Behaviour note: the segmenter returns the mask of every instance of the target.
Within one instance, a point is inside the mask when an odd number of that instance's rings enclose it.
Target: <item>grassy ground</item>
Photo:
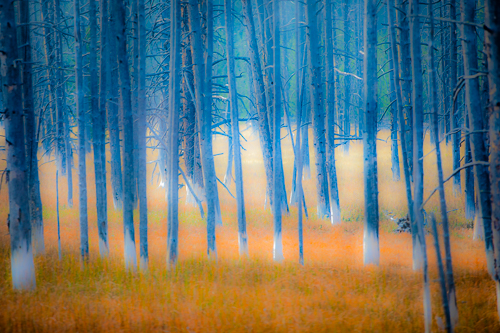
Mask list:
[[[264,208],[265,178],[258,142],[247,130],[243,161],[250,257],[241,259],[238,255],[236,205],[226,190],[220,187],[224,226],[217,229],[218,261],[206,261],[206,229],[196,207],[185,203],[185,190],[181,189],[179,262],[175,270],[168,270],[166,263],[166,207],[163,189],[154,181],[148,185],[150,270],[147,274],[125,272],[123,257],[123,229],[120,212],[115,211],[109,199],[109,237],[111,257],[102,261],[98,255],[92,159],[88,156],[89,192],[90,262],[84,269],[79,261],[78,192],[75,186],[75,208],[66,207],[65,179],[60,181],[63,260],[58,261],[55,201],[55,169],[52,162],[41,166],[42,198],[44,206],[46,254],[35,258],[37,288],[35,292],[13,293],[10,275],[10,256],[8,231],[5,222],[0,225],[0,332],[42,332],[153,331],[180,332],[285,332],[298,331],[321,332],[344,331],[367,332],[423,332],[422,274],[411,269],[411,236],[391,233],[395,226],[385,215],[392,212],[399,217],[407,212],[403,181],[393,183],[390,166],[390,142],[378,142],[381,222],[381,263],[379,267],[362,266],[363,184],[362,145],[352,143],[349,156],[338,149],[337,163],[343,224],[333,227],[328,221],[315,218],[315,179],[305,180],[305,190],[310,217],[305,223],[304,238],[305,266],[298,265],[297,214],[294,206],[283,222],[284,264],[275,264],[272,260],[272,214]],[[450,183],[447,190],[452,228],[452,250],[460,320],[456,332],[500,332],[496,310],[495,287],[487,273],[483,242],[472,241],[472,232],[463,216],[463,197],[453,197]],[[437,280],[437,272],[434,249],[428,246],[432,284],[433,330],[438,331],[437,317],[443,318]],[[426,197],[436,184],[435,156],[431,153],[425,160]],[[293,160],[289,140],[284,139],[285,172],[289,189]],[[8,210],[7,194],[4,188],[0,194],[0,221],[6,221]],[[451,149],[444,148],[445,175],[451,173]],[[216,157],[218,175],[222,180],[226,161],[225,155]],[[227,145],[225,139],[217,139],[214,153],[225,152]],[[428,212],[438,210],[436,197],[426,207]],[[387,138],[389,133],[381,133],[378,137]],[[312,176],[316,172],[312,158]],[[431,151],[427,142],[426,151]]]

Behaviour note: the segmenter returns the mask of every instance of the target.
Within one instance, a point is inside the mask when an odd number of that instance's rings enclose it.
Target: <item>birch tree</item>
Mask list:
[[[11,272],[13,288],[17,290],[25,290],[34,289],[36,285],[32,243],[31,238],[31,225],[29,209],[28,178],[26,163],[25,132],[22,92],[19,67],[15,64],[19,58],[18,49],[16,16],[15,11],[15,1],[9,1],[0,6],[0,58],[3,101],[5,112],[3,116],[5,127],[5,138],[7,154],[7,170],[9,177],[8,187],[9,197],[9,217],[8,217],[11,251]]]

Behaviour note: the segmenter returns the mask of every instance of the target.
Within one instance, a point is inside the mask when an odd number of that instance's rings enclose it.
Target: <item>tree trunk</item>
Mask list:
[[[146,37],[145,6],[144,0],[137,0],[138,12],[138,35],[139,52],[138,57],[138,98],[137,131],[138,149],[137,153],[138,167],[138,175],[137,179],[139,204],[140,256],[140,268],[144,271],[148,269],[149,256],[148,253],[148,218],[147,195],[147,173],[146,166],[147,162],[146,147],[146,55],[146,46],[147,42]]]
[[[330,217],[331,223],[335,225],[341,223],[341,216],[339,200],[335,156],[335,122],[336,110],[335,91],[336,93],[333,49],[332,26],[332,10],[333,2],[330,0],[326,0],[325,7],[325,31],[326,57],[325,61],[326,65],[326,106],[328,149],[327,160],[330,209]],[[350,104],[347,95],[350,88],[350,82],[345,81],[346,96],[345,107],[344,111],[347,117]],[[350,132],[348,128],[344,128],[344,135],[349,136]],[[348,153],[349,148],[348,143],[344,148],[344,152]],[[345,57],[346,65],[348,65],[348,58]],[[349,128],[349,119],[345,123]],[[344,41],[349,44],[349,37]],[[347,0],[345,10],[347,12]],[[347,20],[347,14],[343,17]]]
[[[409,6],[410,43],[412,66],[412,88],[413,122],[413,146],[415,150],[413,153],[413,165],[414,197],[413,208],[414,220],[412,220],[413,260],[413,270],[422,270],[425,250],[425,238],[423,232],[423,226],[424,220],[422,208],[423,198],[424,173],[423,164],[423,142],[424,138],[423,123],[423,87],[421,49],[420,28],[419,18],[411,15],[419,15],[419,7],[415,0],[411,0]]]
[[[38,153],[38,139],[33,101],[32,61],[31,42],[29,24],[29,2],[26,0],[20,2],[19,8],[21,27],[20,32],[20,42],[22,46],[21,51],[23,62],[22,81],[24,110],[26,119],[25,123],[27,136],[26,141],[28,172],[28,186],[30,211],[31,225],[32,223],[33,245],[36,254],[43,254],[45,250],[44,247],[44,236],[43,219],[39,177],[37,151]]]
[[[500,154],[500,56],[500,5],[497,1],[491,0],[485,0],[485,49],[488,61],[488,67],[489,73],[488,77],[489,91],[489,128],[490,150],[490,170],[491,190],[493,237],[496,262],[495,273],[494,277],[496,282],[497,294],[497,308],[500,317],[500,268],[498,264],[500,257]]]
[[[395,84],[396,106],[399,117],[401,146],[403,162],[403,168],[405,179],[405,184],[408,209],[408,213],[411,221],[414,221],[413,207],[413,203],[411,187],[411,180],[407,147],[405,128],[405,122],[403,110],[403,102],[401,89],[399,64],[394,61],[392,76],[394,77]],[[388,18],[388,22],[390,30],[389,34],[391,46],[392,59],[399,59],[399,54],[397,46],[396,33],[395,8],[394,0],[388,0],[387,4]]]
[[[178,256],[178,184],[179,162],[179,114],[180,102],[181,68],[181,4],[178,2],[172,2],[170,20],[171,24],[170,41],[170,58],[169,113],[169,144],[170,155],[168,159],[168,221],[168,238],[167,242],[168,262],[170,266],[175,266]]]
[[[405,116],[400,119],[400,123],[406,136],[409,173],[411,182],[413,182],[413,144],[412,135],[413,131],[412,98],[412,80],[411,63],[410,42],[408,20],[408,15],[406,15],[408,9],[407,3],[403,0],[397,0],[397,5],[399,9],[397,12],[398,21],[398,25],[400,28],[400,48],[401,48],[399,64],[400,67],[401,79],[400,83],[402,92],[402,105]]]
[[[323,109],[323,103],[322,80],[320,55],[319,53],[320,49],[317,28],[317,12],[316,3],[312,1],[307,1],[307,23],[309,31],[307,41],[309,53],[309,65],[311,85],[311,98],[313,113],[314,144],[315,150],[315,161],[317,176],[317,213],[320,218],[324,218],[329,216],[328,208],[329,204],[328,183],[326,163],[326,133],[324,121],[325,117]]]
[[[484,134],[485,128],[483,110],[482,112],[479,90],[479,78],[466,79],[465,88],[466,103],[470,122],[470,136],[472,160],[474,164],[475,182],[475,187],[478,191],[478,207],[477,218],[482,220],[484,231],[484,236],[488,269],[491,275],[495,277],[493,240],[492,239],[491,211],[492,207],[489,174],[488,166],[484,164],[488,162],[488,154],[485,144],[486,138]],[[464,76],[468,77],[476,74],[478,67],[476,35],[475,28],[470,25],[460,24],[461,34],[464,69]],[[470,22],[474,22],[476,6],[474,0],[461,0],[461,5],[462,21]]]
[[[248,250],[246,226],[246,218],[244,202],[243,179],[240,144],[239,131],[239,122],[238,103],[235,73],[234,54],[234,39],[233,32],[232,9],[232,0],[225,0],[225,18],[227,41],[226,40],[227,54],[227,63],[229,87],[231,118],[231,133],[233,144],[233,151],[236,191],[238,223],[240,255],[248,255]]]
[[[413,246],[413,269],[418,270],[423,269],[424,285],[424,309],[425,331],[430,333],[430,326],[432,321],[431,308],[430,293],[425,236],[424,232],[423,199],[424,180],[423,159],[423,141],[424,137],[423,124],[424,113],[423,102],[423,87],[421,49],[419,9],[419,5],[417,0],[410,0],[409,4],[410,30],[410,44],[412,63],[412,81],[413,123],[413,145],[415,150],[413,154],[414,203],[413,201],[414,220],[411,221]]]
[[[363,135],[365,206],[364,247],[364,265],[371,264],[379,265],[380,258],[379,247],[379,226],[378,203],[378,181],[376,139],[377,131],[377,56],[376,52],[377,46],[377,25],[376,4],[376,0],[366,0],[364,10],[365,21],[364,28],[364,99],[364,126],[362,131]]]
[[[126,31],[126,20],[125,16],[126,10],[123,0],[113,0],[116,4],[113,12],[116,16],[114,29],[115,37],[117,41],[117,51],[119,80],[120,100],[120,105],[122,117],[122,123],[124,136],[123,155],[123,211],[124,233],[124,251],[126,268],[135,271],[137,264],[137,258],[135,244],[134,217],[133,218],[135,182],[134,176],[133,151],[133,132],[134,128],[133,123],[133,117],[131,101],[131,88],[128,61]]]
[[[114,0],[110,0],[109,13],[109,19],[111,23],[108,35],[109,49],[108,58],[110,67],[106,74],[110,92],[110,101],[108,104],[108,124],[111,159],[110,163],[111,167],[111,184],[114,208],[119,210],[123,209],[123,185],[122,160],[120,142],[119,111],[120,100],[119,95],[119,82],[115,79],[119,76],[118,69],[118,60],[116,51],[118,47],[117,42],[117,37],[114,28],[117,19],[114,14]]]
[[[255,26],[252,9],[252,5],[250,0],[242,0],[245,16],[247,38],[250,54],[250,60],[252,65],[254,86],[255,86],[255,96],[259,126],[259,133],[260,143],[263,155],[267,183],[266,184],[266,194],[267,198],[272,198],[273,180],[273,171],[272,142],[269,128],[269,124],[267,112],[267,105],[265,88],[262,67],[260,61]]]
[[[450,124],[451,126],[451,131],[456,132],[452,135],[453,165],[453,170],[460,168],[460,150],[461,132],[458,125],[459,114],[456,115],[453,100],[451,106],[450,116],[445,119],[445,132],[450,134]],[[449,65],[450,67],[448,71],[449,79],[448,83],[449,87],[449,94],[452,99],[456,85],[457,87],[457,46],[456,23],[451,22],[449,30],[450,41],[449,52]],[[453,192],[455,196],[461,193],[461,173],[456,173],[453,179]],[[456,0],[450,0],[450,5],[449,14],[451,20],[456,20]],[[448,135],[447,137],[447,143],[448,141]]]
[[[349,13],[350,7],[349,0],[344,0],[344,11],[343,15],[344,27],[344,72],[351,73],[352,71],[350,56],[351,55],[350,48],[350,33],[349,22],[350,24]],[[350,76],[344,76],[344,106],[343,129],[343,133],[346,137],[351,135],[350,115],[351,97],[351,87],[352,81]],[[346,140],[343,145],[345,155],[349,155],[350,140]],[[325,32],[331,35],[331,31],[326,24],[325,27]],[[333,61],[333,46],[332,48],[332,55],[327,57],[329,61]],[[333,125],[334,127],[334,120],[329,121],[329,127]],[[329,9],[324,10],[327,17]],[[330,75],[327,68],[327,76]],[[334,88],[331,93],[335,94]],[[336,76],[333,72],[332,76]],[[331,71],[334,71],[332,67]],[[327,100],[329,99],[327,95]]]
[[[295,14],[296,12],[295,21],[296,45],[295,63],[296,71],[296,108],[297,106],[296,115],[297,120],[296,143],[296,153],[295,157],[297,168],[297,181],[296,186],[297,190],[298,220],[299,257],[299,263],[304,265],[303,234],[302,198],[303,194],[302,179],[303,168],[302,167],[301,131],[302,117],[303,110],[302,105],[302,97],[303,89],[301,89],[301,83],[299,79],[301,77],[303,82],[305,79],[305,75],[301,76],[297,75],[302,72],[301,67],[300,51],[302,39],[302,35],[299,30],[300,28],[299,19],[301,16],[300,4],[299,0],[295,0]]]
[[[189,9],[189,17],[191,32],[191,47],[194,63],[194,76],[196,103],[196,111],[198,127],[198,135],[201,151],[201,156],[205,193],[207,204],[207,253],[210,258],[216,258],[217,254],[216,249],[216,241],[215,228],[217,211],[216,209],[218,193],[217,192],[217,182],[215,170],[212,146],[212,137],[211,126],[212,122],[211,109],[211,104],[207,106],[205,97],[207,93],[205,83],[205,69],[203,55],[203,49],[201,21],[199,6],[197,0],[190,0]]]
[[[86,167],[86,160],[85,115],[84,102],[82,52],[82,40],[80,22],[80,4],[79,0],[74,0],[74,15],[75,50],[76,106],[78,121],[78,160],[79,190],[79,211],[80,233],[80,245],[81,257],[84,262],[88,260],[89,252],[88,223],[87,194]]]
[[[94,145],[94,160],[95,172],[96,194],[97,220],[99,239],[99,249],[101,257],[106,257],[109,255],[108,232],[107,209],[106,166],[105,141],[106,106],[108,95],[108,88],[107,71],[109,70],[108,19],[108,0],[100,0],[101,17],[100,38],[101,36],[100,57],[101,61],[100,66],[99,78],[100,82],[99,89],[99,95],[96,99],[93,109]],[[92,17],[97,16],[90,13],[91,25],[98,23]],[[92,10],[95,15],[95,0],[90,0]],[[97,95],[97,76],[95,79],[96,83],[90,85],[95,87],[95,92]],[[97,39],[96,27],[94,28],[94,34]]]
[[[433,139],[436,156],[436,160],[438,176],[438,183],[443,230],[444,232],[444,244],[446,256],[446,284],[443,280],[444,290],[443,301],[445,309],[446,324],[448,328],[448,333],[458,322],[458,312],[456,300],[455,287],[452,264],[448,214],[445,195],[443,179],[443,170],[439,136],[438,121],[437,70],[436,72],[434,49],[434,20],[432,7],[432,3],[428,4],[430,19],[429,56],[428,74],[429,78],[429,91],[431,111],[431,122]],[[439,262],[441,266],[440,273],[441,275],[442,267],[439,250],[437,230],[435,224],[434,216],[432,214],[433,225],[435,232],[436,246],[439,256]],[[445,279],[443,271],[443,279]]]
[[[56,91],[57,109],[57,150],[58,166],[61,170],[62,174],[66,174],[67,178],[68,194],[68,206],[73,207],[73,191],[72,168],[72,149],[70,141],[70,131],[69,116],[66,110],[65,74],[64,71],[64,58],[62,40],[62,35],[60,32],[56,35],[57,65],[58,69],[57,74],[57,87]],[[55,16],[55,20],[54,24],[58,29],[61,21],[60,14],[61,11],[60,0],[55,0],[54,8]]]
[[[22,91],[19,87],[22,83],[19,68],[16,64],[16,60],[19,59],[16,27],[15,2],[5,2],[0,8],[0,44],[1,54],[0,58],[3,101],[5,109],[4,117],[7,158],[7,167],[9,178],[8,186],[9,198],[9,214],[8,221],[11,250],[11,269],[13,288],[17,290],[35,289],[36,284],[31,235],[31,228],[29,206],[28,177],[26,170],[26,157],[24,117]]]

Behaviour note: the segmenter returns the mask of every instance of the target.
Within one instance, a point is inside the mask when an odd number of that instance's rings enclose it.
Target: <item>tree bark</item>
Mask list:
[[[364,8],[365,23],[364,24],[364,86],[364,126],[362,131],[363,135],[364,175],[365,214],[364,233],[364,265],[372,264],[379,265],[380,258],[379,247],[379,224],[378,201],[378,179],[376,143],[377,127],[377,58],[376,50],[377,48],[377,27],[376,0],[366,0]]]
[[[479,92],[479,78],[467,79],[465,85],[465,94],[470,124],[470,137],[472,160],[474,162],[488,162],[488,153],[485,144],[486,138],[484,134],[485,127]],[[490,184],[488,167],[481,164],[474,165],[475,177],[475,187],[478,191],[478,205],[477,220],[482,219],[486,252],[488,270],[492,276],[495,276],[494,249],[493,250],[492,227],[491,213],[492,208]],[[476,74],[478,67],[476,34],[474,26],[462,24],[460,25],[462,44],[462,48],[464,68],[464,76],[470,76]],[[461,5],[462,21],[474,22],[476,5],[474,0],[461,0]]]
[[[16,65],[16,60],[19,59],[16,26],[15,1],[4,2],[0,9],[0,58],[3,101],[5,109],[4,117],[5,127],[5,136],[7,155],[7,169],[9,177],[8,187],[9,197],[9,215],[8,220],[11,250],[11,269],[13,288],[17,290],[24,290],[35,289],[36,284],[31,235],[31,228],[29,206],[28,177],[27,173],[23,103],[19,66]]]
[[[146,33],[145,4],[143,0],[137,0],[138,12],[138,42],[139,46],[138,63],[138,108],[137,113],[137,144],[138,148],[137,155],[138,164],[137,182],[138,188],[139,210],[140,250],[140,268],[144,271],[148,269],[149,258],[148,251],[148,217],[147,194],[147,173],[146,166],[147,162],[146,147],[146,55],[146,44],[147,46]]]
[[[329,204],[328,181],[326,163],[326,133],[324,121],[325,117],[323,109],[323,98],[322,85],[321,64],[319,50],[320,51],[317,28],[317,10],[316,3],[311,0],[307,0],[307,23],[309,31],[307,40],[309,55],[308,59],[309,63],[311,91],[311,98],[313,114],[313,122],[315,155],[315,161],[317,176],[316,186],[317,188],[317,213],[320,218],[324,218],[329,216],[328,208]]]
[[[500,317],[500,267],[497,262],[500,258],[500,67],[500,5],[497,1],[491,0],[485,0],[485,49],[488,61],[488,69],[489,73],[488,77],[489,91],[489,128],[490,150],[490,170],[492,213],[493,238],[494,244],[496,263],[494,278],[496,282],[497,294],[497,309]]]
[[[168,213],[167,217],[168,221],[167,260],[169,265],[175,266],[178,256],[178,230],[179,226],[178,219],[178,184],[179,162],[179,121],[180,93],[179,89],[181,82],[181,4],[175,1],[171,3],[171,11],[170,20],[171,24],[170,41],[170,58],[169,113],[169,145],[170,155],[168,159]]]
[[[108,96],[108,79],[107,71],[109,71],[109,51],[108,38],[109,32],[108,19],[108,0],[100,0],[100,11],[101,19],[100,36],[101,40],[100,47],[100,67],[99,78],[100,82],[99,87],[99,95],[93,109],[94,141],[94,157],[96,193],[97,220],[99,239],[99,249],[101,257],[106,257],[109,255],[108,232],[107,207],[106,161],[105,146],[105,135],[106,107]],[[95,0],[90,0],[91,5],[95,14]],[[94,15],[90,14],[92,22],[96,23],[92,18]],[[94,29],[94,33],[97,38],[97,33]],[[97,94],[97,86],[95,92]]]
[[[30,215],[32,227],[33,245],[36,254],[42,254],[45,252],[44,243],[44,231],[42,205],[40,193],[40,187],[37,151],[38,153],[38,132],[36,126],[36,118],[34,108],[33,92],[32,69],[32,56],[30,32],[30,22],[29,1],[23,0],[19,3],[20,21],[23,25],[20,28],[20,36],[21,52],[23,60],[22,75],[23,100],[25,113],[25,122],[27,138],[26,143],[28,166],[28,187],[29,195]]]
[[[226,39],[227,55],[227,65],[228,73],[231,119],[231,133],[233,144],[233,151],[236,191],[239,240],[240,255],[248,255],[248,250],[246,226],[246,218],[244,202],[243,179],[242,167],[239,132],[239,120],[237,91],[235,74],[234,53],[234,37],[232,15],[232,0],[224,0],[225,10],[225,18],[227,41]]]
[[[137,257],[135,245],[134,216],[133,218],[135,182],[134,176],[133,151],[133,130],[134,132],[131,98],[131,88],[128,62],[125,15],[126,12],[123,0],[112,0],[115,2],[114,13],[116,18],[115,21],[114,31],[117,42],[117,51],[119,80],[120,100],[120,108],[121,108],[124,143],[123,148],[123,206],[124,240],[125,243],[124,250],[126,268],[135,271],[137,264]]]
[[[205,70],[202,46],[203,47],[200,11],[197,0],[190,0],[189,7],[189,17],[191,32],[191,47],[194,63],[194,77],[196,101],[196,110],[201,156],[205,193],[207,204],[207,253],[209,257],[217,258],[215,228],[217,211],[216,208],[218,201],[217,185],[212,146],[212,137],[211,126],[212,122],[211,105],[206,105],[206,94],[212,91],[206,91],[208,85],[205,85]]]
[[[327,128],[327,145],[328,149],[327,156],[328,161],[327,166],[329,190],[330,214],[331,223],[335,225],[341,223],[341,217],[335,160],[335,127],[336,107],[335,94],[336,92],[333,48],[332,27],[332,10],[333,2],[330,0],[325,0],[325,31],[326,57],[325,61],[326,65],[326,106]],[[351,82],[345,81],[346,97],[344,113],[348,117],[350,103],[347,97]],[[347,136],[351,134],[349,128],[344,127],[344,134]],[[349,148],[348,143],[344,148],[344,152],[348,154]],[[350,127],[348,118],[345,122],[345,126]],[[349,44],[349,38],[345,38],[345,43]],[[349,58],[345,57],[347,66]],[[345,10],[347,12],[347,0]],[[344,16],[346,22],[347,15]],[[345,51],[347,52],[347,45]]]

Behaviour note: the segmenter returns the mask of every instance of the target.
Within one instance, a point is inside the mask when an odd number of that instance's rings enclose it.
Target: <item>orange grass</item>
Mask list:
[[[0,224],[0,332],[96,332],[100,331],[119,332],[143,331],[194,332],[423,332],[422,274],[411,269],[411,237],[406,234],[393,234],[395,224],[387,219],[386,211],[401,216],[406,212],[404,181],[393,183],[390,165],[390,142],[378,142],[379,179],[381,220],[380,233],[381,265],[364,267],[362,263],[363,178],[362,147],[360,143],[352,143],[349,157],[337,150],[337,163],[343,224],[335,227],[315,216],[316,195],[314,178],[304,182],[310,218],[305,221],[304,240],[305,266],[298,265],[297,210],[292,206],[291,214],[283,218],[283,239],[285,262],[279,265],[272,261],[273,232],[271,211],[264,208],[265,175],[257,136],[245,131],[248,142],[243,141],[243,161],[250,258],[239,258],[235,200],[219,185],[224,225],[217,228],[218,261],[206,260],[206,228],[195,206],[185,203],[185,188],[181,189],[179,259],[176,269],[168,271],[166,263],[166,207],[164,191],[155,181],[148,183],[150,271],[145,274],[126,272],[123,259],[123,228],[120,212],[114,210],[109,192],[109,239],[111,254],[109,259],[100,260],[98,251],[92,156],[88,154],[90,261],[83,269],[79,257],[78,189],[75,181],[75,208],[66,207],[66,181],[60,179],[61,223],[63,261],[58,261],[55,201],[55,168],[52,162],[42,165],[40,171],[47,254],[35,258],[37,287],[35,292],[13,292],[11,283],[9,238],[6,223]],[[472,241],[472,229],[466,229],[462,196],[454,198],[448,183],[447,192],[452,230],[452,248],[460,321],[456,332],[500,332],[497,315],[494,283],[487,274],[483,243]],[[433,330],[438,331],[436,316],[443,318],[434,249],[428,245],[432,286]],[[435,154],[425,158],[425,178],[426,196],[436,185]],[[283,143],[284,167],[289,191],[294,158],[288,138]],[[8,210],[7,190],[0,192],[0,221],[6,221]],[[443,146],[445,176],[451,172],[451,149]],[[218,177],[223,178],[227,156],[215,156]],[[226,152],[227,143],[223,137],[215,140],[214,153]],[[427,211],[437,211],[437,197],[428,202]],[[313,152],[311,148],[311,173],[315,174]],[[390,133],[382,132],[378,136],[385,139]],[[149,160],[156,159],[156,152],[151,152]],[[150,176],[153,164],[147,168]],[[429,235],[426,243],[433,244]],[[426,142],[426,153],[431,150]]]

